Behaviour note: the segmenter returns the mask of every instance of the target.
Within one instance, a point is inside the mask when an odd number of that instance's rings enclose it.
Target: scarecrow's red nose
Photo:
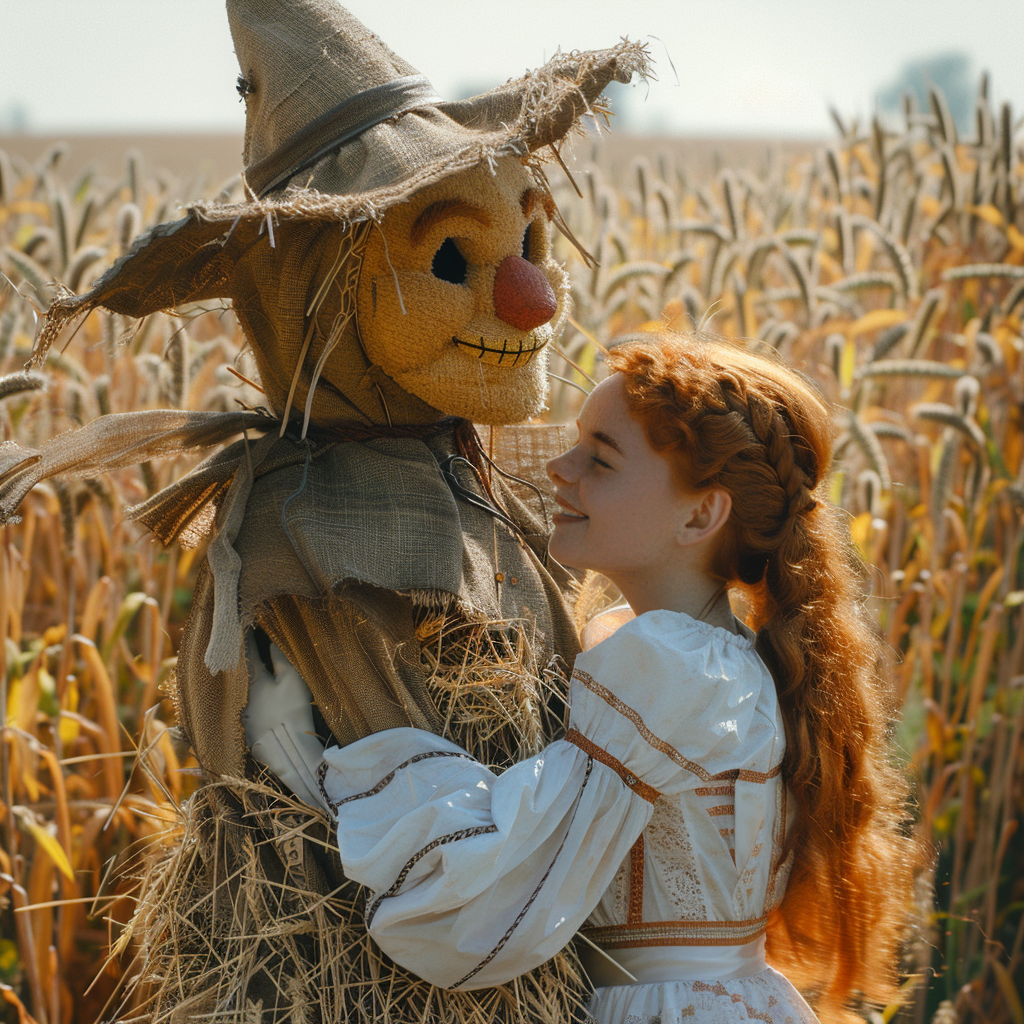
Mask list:
[[[522,331],[528,331],[549,321],[556,311],[557,305],[556,297],[546,278],[538,268],[528,261],[518,256],[507,256],[498,267],[494,282],[493,293],[495,312],[500,320]]]

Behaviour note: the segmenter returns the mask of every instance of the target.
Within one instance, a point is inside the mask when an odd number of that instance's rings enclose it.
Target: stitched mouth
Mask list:
[[[518,365],[520,359],[527,363],[535,353],[545,347],[546,342],[536,342],[528,348],[526,343],[535,340],[531,338],[521,339],[517,342],[509,343],[508,339],[503,339],[501,346],[486,344],[481,336],[479,343],[463,340],[453,335],[452,341],[457,346],[475,351],[480,359],[484,358],[485,354],[498,357],[496,361],[500,365],[506,357],[511,359],[513,367]],[[495,362],[492,357],[488,362]]]

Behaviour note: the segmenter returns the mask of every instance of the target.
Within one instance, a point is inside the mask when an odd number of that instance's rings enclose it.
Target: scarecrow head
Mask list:
[[[367,357],[402,388],[440,411],[488,423],[514,422],[539,411],[545,394],[546,346],[559,331],[567,311],[568,288],[563,270],[552,259],[547,225],[552,203],[516,157],[505,157],[492,169],[481,165],[446,178],[390,210],[366,241],[357,293],[356,325]]]
[[[644,47],[624,42],[610,50],[558,55],[537,71],[479,96],[451,103],[439,99],[428,82],[334,0],[228,0],[228,12],[241,70],[239,90],[246,102],[245,168],[246,202],[231,206],[198,205],[181,221],[153,228],[85,296],[56,301],[38,348],[41,354],[66,321],[99,304],[132,317],[209,297],[230,297],[251,346],[272,413],[302,420],[302,429],[346,423],[425,423],[453,414],[485,423],[513,423],[540,412],[546,391],[546,347],[559,332],[569,309],[566,277],[551,256],[548,223],[558,218],[541,165],[587,113],[602,112],[601,92],[609,82],[649,72]]]

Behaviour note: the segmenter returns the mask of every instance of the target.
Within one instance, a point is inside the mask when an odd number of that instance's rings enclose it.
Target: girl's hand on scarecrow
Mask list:
[[[265,667],[258,653],[252,633],[246,643],[251,675],[248,703],[242,714],[246,740],[254,759],[267,766],[299,799],[315,807],[324,806],[317,779],[317,772],[325,748],[316,735],[311,705],[312,695],[300,675],[276,645],[271,644],[270,651],[274,672],[270,673]]]

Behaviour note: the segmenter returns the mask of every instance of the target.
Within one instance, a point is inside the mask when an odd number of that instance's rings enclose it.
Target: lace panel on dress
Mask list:
[[[707,920],[706,905],[696,869],[692,846],[681,809],[673,800],[661,799],[655,803],[653,816],[644,833],[648,862],[655,870],[659,887],[675,909],[675,918],[682,920]]]
[[[614,894],[613,909],[613,915],[612,920],[618,923],[623,923],[627,920],[630,900],[631,862],[631,858],[627,856],[616,874],[609,891]]]

